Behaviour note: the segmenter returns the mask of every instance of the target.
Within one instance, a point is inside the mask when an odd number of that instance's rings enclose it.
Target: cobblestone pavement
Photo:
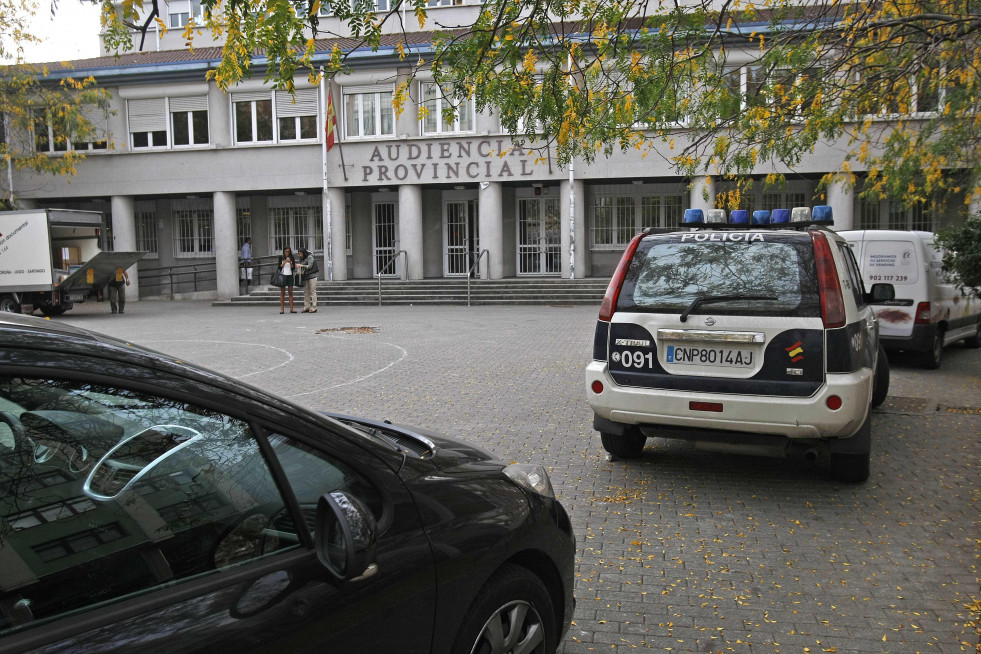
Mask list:
[[[506,460],[544,462],[557,492],[571,514],[579,542],[575,623],[558,651],[565,653],[643,649],[678,652],[976,652],[979,632],[970,624],[981,612],[981,350],[949,347],[941,371],[926,371],[893,356],[891,397],[874,415],[873,475],[865,485],[837,484],[806,462],[707,453],[679,442],[651,441],[639,462],[606,461],[583,392],[583,368],[590,354],[595,307],[321,307],[316,315],[281,315],[266,308],[213,308],[202,302],[142,302],[129,304],[126,316],[109,316],[105,305],[81,305],[59,320],[122,337],[222,371],[308,406],[430,427],[482,445]]]

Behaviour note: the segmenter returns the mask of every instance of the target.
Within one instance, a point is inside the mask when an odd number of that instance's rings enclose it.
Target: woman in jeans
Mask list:
[[[300,248],[298,252],[300,256],[299,265],[299,269],[300,279],[304,287],[303,303],[304,305],[302,312],[307,313],[317,313],[316,280],[317,274],[308,272],[313,268],[315,261],[314,255],[305,248]]]
[[[284,313],[285,297],[288,289],[290,313],[297,313],[294,309],[293,287],[294,285],[294,275],[297,265],[291,250],[287,245],[278,261],[278,271],[284,275],[284,286],[280,288],[280,314]]]

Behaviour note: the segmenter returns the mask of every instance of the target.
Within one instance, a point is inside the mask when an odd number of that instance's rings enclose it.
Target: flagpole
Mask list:
[[[328,282],[333,280],[332,228],[331,205],[329,194],[329,184],[327,160],[328,144],[328,135],[327,130],[330,126],[329,108],[326,93],[326,80],[323,67],[320,67],[320,76],[321,105],[324,109],[325,114],[324,121],[325,129],[322,142],[322,170],[323,192],[322,202],[325,228],[324,256]]]

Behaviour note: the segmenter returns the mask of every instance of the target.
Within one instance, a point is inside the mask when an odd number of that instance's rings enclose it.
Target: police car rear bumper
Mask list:
[[[597,417],[617,424],[674,427],[782,436],[794,439],[846,438],[855,434],[862,425],[868,413],[874,374],[869,368],[849,373],[829,374],[818,392],[809,397],[783,397],[697,393],[619,386],[614,383],[604,362],[594,361],[586,367],[586,396]],[[696,410],[691,407],[692,402],[722,404],[722,412]],[[833,411],[827,405],[827,400],[832,394],[842,399],[842,407]],[[605,389],[597,395],[591,388],[594,381],[600,381]]]

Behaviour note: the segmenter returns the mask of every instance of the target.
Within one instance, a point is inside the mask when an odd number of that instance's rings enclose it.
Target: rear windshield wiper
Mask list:
[[[719,295],[715,296],[709,295],[695,298],[685,311],[680,315],[680,322],[687,322],[688,317],[696,308],[702,304],[744,300],[778,300],[779,298],[775,296],[759,295]]]

